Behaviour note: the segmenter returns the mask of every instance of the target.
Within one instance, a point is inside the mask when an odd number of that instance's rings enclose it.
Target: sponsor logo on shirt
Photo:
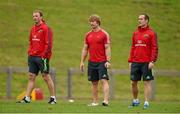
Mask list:
[[[138,43],[134,45],[137,47],[138,46],[142,46],[146,47],[146,44],[144,44],[143,45],[142,40],[138,40],[137,42]]]
[[[34,41],[40,41],[40,38],[39,40],[35,34],[32,39]]]

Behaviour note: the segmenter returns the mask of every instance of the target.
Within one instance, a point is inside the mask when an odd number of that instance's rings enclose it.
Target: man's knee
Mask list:
[[[94,87],[98,87],[98,82],[100,81],[92,81],[93,88]]]
[[[144,81],[144,85],[147,86],[151,86],[151,80],[149,81]]]
[[[101,79],[101,80],[103,84],[104,85],[108,85],[108,80],[104,79]]]
[[[35,81],[36,75],[37,74],[29,73],[29,80],[31,81]]]
[[[136,87],[138,82],[136,81],[131,81],[131,85],[134,87]]]
[[[47,81],[51,80],[50,75],[45,73],[43,73],[42,76],[45,81]]]

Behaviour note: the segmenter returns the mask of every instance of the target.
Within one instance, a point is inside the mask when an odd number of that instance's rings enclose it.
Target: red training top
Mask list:
[[[105,51],[105,44],[109,44],[110,42],[109,34],[105,31],[102,29],[96,32],[92,31],[91,31],[87,33],[85,38],[85,42],[88,46],[88,48],[90,56],[89,61],[94,62],[100,62],[107,61],[107,59]]]
[[[52,41],[53,35],[51,30],[44,22],[39,25],[38,26],[34,25],[31,30],[29,39],[30,45],[29,43],[28,55],[31,56],[36,56],[38,57],[50,59],[52,52]]]
[[[142,63],[143,62],[155,62],[157,60],[158,52],[157,36],[155,32],[148,26],[145,28],[140,28],[140,27],[133,33],[132,40],[132,45],[130,55],[128,61],[129,62],[138,62]]]

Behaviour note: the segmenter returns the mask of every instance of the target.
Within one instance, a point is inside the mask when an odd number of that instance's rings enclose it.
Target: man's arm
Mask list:
[[[157,35],[155,32],[152,37],[151,44],[152,49],[151,50],[151,60],[152,62],[156,62],[158,55],[158,46],[157,39]]]
[[[105,67],[108,68],[110,68],[111,63],[110,65],[111,55],[111,50],[110,43],[106,44],[105,45],[105,51],[107,62],[105,63]]]
[[[134,47],[135,49],[134,43],[135,45],[134,40],[134,34],[136,33],[133,33],[132,38],[132,46],[131,44],[130,54],[128,59],[129,65],[130,70],[131,68],[132,60],[134,53]]]
[[[152,37],[151,44],[152,49],[151,50],[151,62],[149,62],[149,67],[148,65],[149,69],[152,69],[154,66],[154,62],[156,62],[158,55],[158,46],[157,39],[157,35],[155,32]]]
[[[51,30],[48,26],[47,28],[44,28],[45,39],[44,37],[45,41],[45,46],[44,51],[42,57],[43,58],[47,58],[51,55],[48,54],[51,54],[52,48],[52,39],[53,35]]]
[[[134,34],[133,32],[132,40],[131,49],[130,50],[130,54],[128,60],[129,63],[133,62],[132,61],[132,60],[134,53],[134,47],[135,49],[134,43],[135,45],[134,40]]]
[[[82,50],[81,58],[80,67],[81,72],[82,71],[84,71],[84,62],[87,56],[88,52],[88,46],[85,42]]]
[[[29,44],[28,53],[31,49],[32,43],[32,28],[29,35]]]
[[[109,44],[105,44],[105,50],[107,61],[109,61],[110,63],[111,57],[111,51],[110,42]]]

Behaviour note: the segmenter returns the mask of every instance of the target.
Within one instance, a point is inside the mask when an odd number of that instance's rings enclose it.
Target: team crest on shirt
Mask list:
[[[43,31],[44,30],[40,29],[38,31],[39,33]]]
[[[148,34],[144,34],[143,37],[144,38],[149,38],[149,35]]]

